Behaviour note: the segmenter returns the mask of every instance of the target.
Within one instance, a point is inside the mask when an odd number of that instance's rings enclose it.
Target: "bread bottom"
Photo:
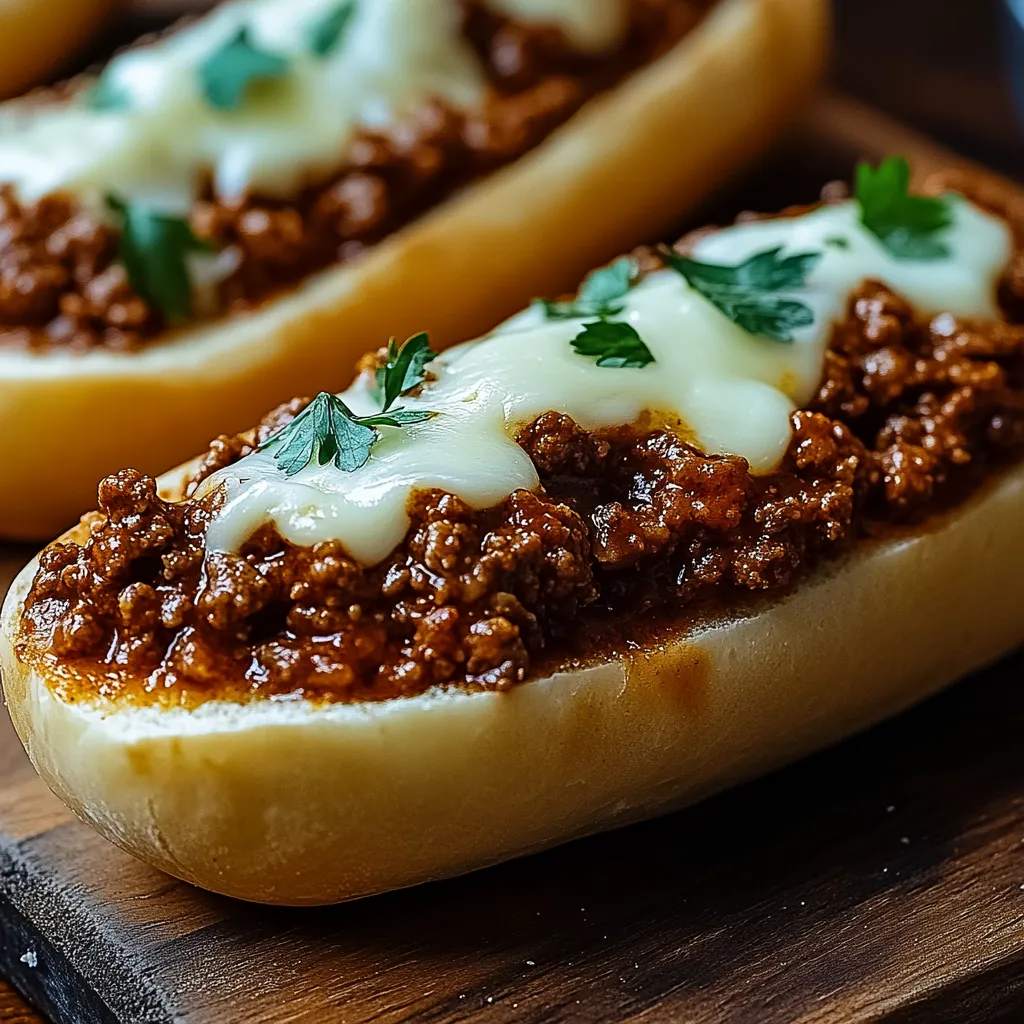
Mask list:
[[[852,555],[802,582],[788,598],[764,603],[758,613],[713,622],[607,664],[527,682],[504,693],[451,693],[365,704],[313,707],[299,703],[208,704],[193,712],[103,708],[61,702],[42,673],[19,660],[13,647],[20,609],[36,563],[20,574],[4,604],[0,662],[13,721],[38,771],[64,801],[109,839],[157,867],[208,889],[253,901],[297,905],[332,903],[456,874],[670,810],[816,750],[892,714],[1013,648],[1024,636],[1024,465],[994,478],[982,492],[913,535],[863,543]]]

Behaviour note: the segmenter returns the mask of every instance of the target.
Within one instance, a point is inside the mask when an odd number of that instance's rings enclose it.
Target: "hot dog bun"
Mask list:
[[[114,5],[113,0],[0,0],[0,99],[10,97],[42,82],[59,67],[60,63],[80,48],[97,28]]]
[[[78,814],[119,846],[170,873],[224,894],[262,902],[297,905],[331,903],[448,876],[675,808],[815,750],[890,715],[1004,653],[1024,638],[1024,465],[997,475],[969,500],[916,532],[860,543],[850,556],[803,581],[793,593],[740,615],[705,621],[631,654],[526,682],[507,692],[462,692],[316,709],[297,703],[206,704],[197,713],[62,703],[51,690],[52,679],[27,668],[11,647],[36,561],[20,574],[4,604],[0,664],[13,721],[39,773]],[[162,479],[165,497],[181,496],[181,471]],[[84,539],[83,523],[67,539]]]
[[[533,297],[572,286],[586,269],[643,238],[664,230],[721,179],[764,148],[817,78],[823,62],[828,21],[826,0],[725,0],[670,53],[586,107],[540,146],[510,167],[464,191],[351,264],[325,272],[249,315],[182,332],[128,354],[99,349],[78,355],[5,351],[0,356],[0,432],[8,441],[0,458],[0,478],[7,484],[0,508],[0,537],[49,538],[68,526],[92,501],[96,479],[125,464],[154,473],[200,449],[216,432],[240,430],[280,399],[345,382],[354,359],[385,337],[427,329],[438,347],[479,332]],[[88,438],[68,459],[69,438]]]

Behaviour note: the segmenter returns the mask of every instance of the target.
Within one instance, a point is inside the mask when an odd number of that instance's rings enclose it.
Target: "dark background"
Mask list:
[[[1024,178],[1024,136],[1012,100],[1005,59],[1014,37],[1000,0],[836,0],[837,40],[832,79],[834,87],[875,105],[975,159],[991,165],[1016,178]],[[37,1019],[0,980],[0,1024],[36,1024]],[[160,17],[190,7],[189,0],[135,0],[134,7]],[[193,0],[191,7],[204,5],[202,0]]]
[[[1019,127],[1008,81],[1006,56],[1015,37],[1001,0],[837,0],[837,47],[834,62],[834,83],[839,88],[877,106],[932,135],[960,151],[1018,178],[1024,177],[1024,133]],[[1024,61],[1024,41],[1020,60]]]

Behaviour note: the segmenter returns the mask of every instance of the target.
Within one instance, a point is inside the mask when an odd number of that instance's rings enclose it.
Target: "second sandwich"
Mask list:
[[[96,478],[127,463],[153,472],[202,446],[216,431],[240,429],[289,394],[342,385],[338,370],[384,335],[427,329],[439,345],[484,329],[539,291],[571,286],[587,268],[660,229],[769,140],[814,79],[821,63],[826,25],[824,0],[233,0],[200,20],[121,54],[96,78],[4,107],[0,119],[0,431],[7,441],[0,462],[0,536],[52,536],[87,508]],[[88,440],[72,462],[65,457],[69,436]]]

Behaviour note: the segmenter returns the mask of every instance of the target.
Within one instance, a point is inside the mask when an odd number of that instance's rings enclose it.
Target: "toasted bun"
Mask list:
[[[103,19],[115,5],[115,0],[0,0],[0,99],[14,96],[31,87],[39,84],[59,68],[61,63],[81,47],[102,23]]]
[[[860,544],[850,556],[802,582],[789,597],[767,601],[753,614],[707,622],[651,647],[584,670],[567,670],[502,692],[454,692],[373,703],[316,707],[300,703],[210,703],[195,711],[63,703],[45,675],[20,662],[15,647],[20,609],[37,563],[26,567],[3,606],[0,664],[12,718],[37,770],[63,800],[108,839],[159,868],[209,889],[250,900],[295,905],[330,903],[449,876],[668,810],[813,751],[895,712],[1005,652],[1024,638],[1024,465],[995,479],[968,502],[914,534]],[[162,482],[169,498],[180,495],[181,473]]]
[[[727,174],[763,148],[816,79],[823,60],[827,30],[827,0],[724,0],[711,16],[670,53],[612,92],[593,101],[544,144],[505,170],[464,191],[353,263],[327,271],[253,313],[152,343],[134,355],[98,350],[81,355],[0,353],[0,435],[6,439],[0,457],[0,537],[50,538],[70,525],[94,500],[96,480],[126,464],[154,474],[203,448],[216,433],[242,431],[280,400],[347,384],[353,363],[366,350],[426,328],[440,346],[482,332],[535,296],[569,289],[595,264],[666,228]]]

